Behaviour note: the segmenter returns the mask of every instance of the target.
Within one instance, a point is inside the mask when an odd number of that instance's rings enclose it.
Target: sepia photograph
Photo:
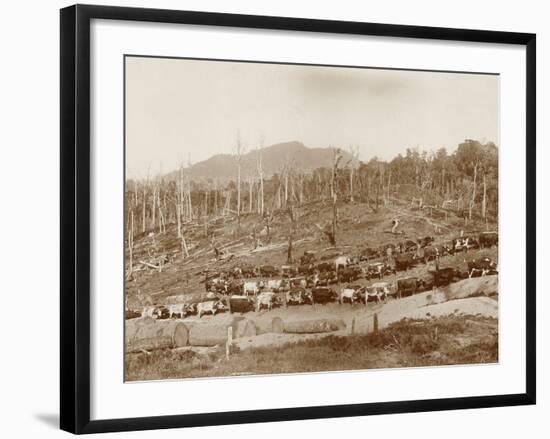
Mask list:
[[[260,62],[125,55],[124,60],[124,148],[125,162],[124,245],[124,378],[126,382],[177,379],[449,366],[499,363],[499,74]]]

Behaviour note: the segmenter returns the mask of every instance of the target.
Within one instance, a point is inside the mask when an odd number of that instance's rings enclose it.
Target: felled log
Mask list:
[[[227,340],[228,328],[232,326],[233,334],[233,338],[249,337],[257,335],[257,330],[254,322],[243,317],[236,317],[220,321],[198,322],[193,324],[189,330],[189,344],[193,346],[212,346],[225,344]]]
[[[125,346],[125,351],[129,353],[134,352],[147,351],[161,349],[169,349],[186,346],[189,340],[189,329],[184,323],[172,321],[156,321],[149,318],[143,319],[134,319],[126,321]]]
[[[294,321],[286,322],[284,325],[284,333],[291,333],[304,334],[315,333],[323,333],[341,330],[346,328],[344,321],[340,319],[316,319],[314,320]]]

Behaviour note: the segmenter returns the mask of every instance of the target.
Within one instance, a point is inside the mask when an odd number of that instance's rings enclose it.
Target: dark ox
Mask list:
[[[433,286],[436,287],[444,286],[448,285],[454,281],[457,276],[457,273],[455,269],[451,267],[446,267],[448,268],[443,268],[439,270],[433,271],[431,273],[434,279]]]
[[[321,262],[323,263],[319,263],[316,267],[317,270],[322,273],[325,272],[330,271],[334,269],[334,264],[330,262]]]
[[[493,246],[497,246],[498,244],[498,233],[496,232],[482,232],[479,236],[479,244],[481,248],[490,248]]]
[[[359,261],[369,261],[373,259],[376,259],[380,257],[380,251],[374,248],[368,247],[361,251],[359,259],[361,260]]]
[[[274,277],[278,275],[279,271],[274,266],[270,265],[259,266],[259,272],[262,277]]]
[[[332,288],[326,287],[317,287],[312,289],[311,294],[313,303],[317,303],[321,304],[338,301],[338,295]]]
[[[423,250],[423,259],[426,264],[430,261],[435,260],[439,257],[440,257],[448,253],[446,249],[443,245],[432,245],[434,246],[429,245],[431,246],[426,246]]]
[[[284,277],[288,278],[296,276],[298,274],[298,270],[296,267],[285,265],[284,264],[281,268],[281,273],[282,277]]]
[[[399,297],[403,297],[411,295],[421,291],[424,285],[424,280],[414,277],[402,279],[397,280],[397,293]]]
[[[395,270],[398,271],[405,271],[411,268],[415,265],[416,265],[416,260],[415,255],[409,254],[399,254],[394,257],[395,263]]]
[[[339,270],[338,274],[338,278],[339,282],[351,282],[356,280],[360,278],[362,274],[362,272],[361,268],[356,266],[351,266],[353,267],[349,267]]]
[[[434,242],[434,237],[430,236],[425,236],[427,237],[419,238],[417,241],[417,242],[420,246],[421,247],[425,247],[429,245]]]
[[[312,263],[308,263],[310,264],[303,264],[298,267],[298,274],[303,275],[308,275],[313,274],[315,267]]]
[[[311,264],[315,259],[314,253],[310,252],[304,252],[304,256],[303,254],[300,258],[300,264],[302,265]]]
[[[416,252],[418,248],[418,244],[415,241],[411,240],[406,240],[400,244],[400,249],[401,253],[403,253]]]
[[[321,285],[328,286],[329,284],[333,284],[337,282],[338,280],[337,273],[334,271],[326,271],[328,272],[323,272],[318,275],[318,280],[317,285]]]

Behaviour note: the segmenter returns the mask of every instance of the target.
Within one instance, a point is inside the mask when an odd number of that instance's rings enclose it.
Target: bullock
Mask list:
[[[313,273],[314,269],[314,265],[310,263],[308,264],[304,264],[299,266],[298,269],[298,274],[303,275],[308,275]]]
[[[186,309],[186,305],[184,304],[174,304],[172,305],[168,305],[169,314],[169,318],[183,318],[185,317]]]
[[[185,312],[185,316],[193,315],[197,315],[198,309],[197,303],[189,303],[191,304],[186,304]]]
[[[426,264],[431,260],[435,260],[439,257],[441,256],[438,246],[431,246],[431,245],[423,248],[423,259],[425,264]]]
[[[263,282],[259,281],[246,281],[248,282],[244,282],[243,286],[243,290],[242,290],[245,296],[247,296],[250,294],[257,295],[263,286]]]
[[[397,281],[397,293],[398,297],[403,297],[414,294],[418,292],[423,288],[424,284],[424,280],[414,277],[399,279]]]
[[[418,237],[417,242],[422,248],[427,246],[434,242],[434,237],[430,236],[425,236],[427,237],[419,238]]]
[[[262,277],[272,277],[276,276],[280,273],[279,272],[274,266],[270,265],[266,265],[259,267],[259,272]]]
[[[359,259],[361,260],[359,261],[369,261],[380,257],[380,252],[376,249],[369,247],[367,247],[361,251]]]
[[[286,301],[287,305],[300,305],[304,303],[305,301],[305,289],[300,288],[296,288],[286,292]]]
[[[240,268],[242,273],[242,276],[246,278],[250,278],[255,276],[255,269],[253,266],[249,265],[245,265]]]
[[[155,307],[153,314],[158,320],[171,318],[170,317],[170,313],[167,307],[160,305],[162,306]]]
[[[378,263],[369,264],[366,270],[365,278],[370,279],[377,276],[380,280],[384,275],[390,274],[395,271],[387,264],[380,262],[376,262]]]
[[[351,287],[347,287],[342,289],[340,293],[339,302],[341,304],[348,300],[353,306],[355,303],[360,301],[360,296],[359,291],[360,293],[361,288],[357,288]]]
[[[156,312],[157,307],[153,306],[144,306],[141,315],[143,317],[149,317],[153,318],[157,316]]]
[[[223,312],[226,308],[222,301],[216,300],[198,303],[197,308],[197,312],[199,319],[205,314],[212,314],[214,317],[218,311]]]
[[[338,278],[339,282],[351,282],[361,277],[362,273],[362,271],[360,267],[354,266],[352,266],[338,271]]]
[[[317,287],[312,289],[311,294],[313,303],[319,303],[323,304],[325,303],[334,302],[338,300],[338,295],[332,288],[326,287]]]
[[[453,282],[456,278],[457,274],[454,268],[448,267],[449,268],[444,268],[431,272],[434,279],[434,287],[445,286]]]
[[[497,269],[497,264],[489,258],[485,257],[486,258],[481,258],[473,260],[468,262],[468,277],[474,277],[483,276],[487,274],[497,274],[496,267]]]
[[[334,265],[337,272],[340,269],[344,269],[349,265],[351,261],[349,257],[347,256],[337,256],[334,261]]]
[[[300,264],[303,265],[311,264],[314,260],[315,258],[314,253],[310,251],[306,251],[300,258]]]
[[[386,303],[387,296],[391,294],[391,287],[390,283],[386,282],[377,282],[366,288],[366,300],[373,299],[378,303],[382,300]]]
[[[498,232],[482,232],[479,236],[479,242],[480,248],[490,248],[493,246],[497,246],[498,244]]]
[[[338,279],[337,274],[335,271],[329,271],[327,272],[323,272],[318,275],[317,285],[322,285],[327,286],[331,284],[337,283]]]
[[[205,284],[206,291],[212,291],[224,293],[226,292],[226,281],[221,277],[214,277],[216,278],[211,278],[206,281]]]
[[[321,262],[323,263],[319,263],[316,267],[317,270],[322,273],[325,272],[330,271],[332,270],[334,266],[332,263],[326,262]]]
[[[466,252],[470,249],[479,247],[479,244],[476,238],[471,236],[465,236],[467,237],[462,237],[454,239],[453,242],[454,252],[466,251]]]
[[[239,295],[233,295],[229,297],[230,304],[230,308],[232,312],[236,312],[243,313],[248,312],[254,310],[254,304],[252,299],[247,296]]]
[[[412,240],[406,240],[400,244],[400,249],[402,254],[403,253],[416,252],[418,248],[418,243]]]
[[[400,254],[395,256],[395,271],[405,271],[413,267],[416,263],[416,259],[415,255],[409,254]]]
[[[258,295],[256,303],[256,312],[259,312],[263,305],[264,306],[269,310],[272,309],[276,299],[275,298],[275,292],[270,291],[268,292],[263,292]]]
[[[288,288],[289,283],[287,280],[281,279],[268,279],[266,285],[267,289],[277,292],[284,290]]]
[[[281,273],[283,277],[285,277],[289,278],[297,275],[299,273],[298,272],[297,268],[288,265],[284,265],[282,266],[281,267]]]
[[[289,280],[290,287],[297,288],[304,288],[304,290],[307,286],[307,280],[303,277],[297,277]]]
[[[237,280],[232,280],[234,281],[228,282],[225,285],[224,293],[227,294],[237,294],[241,293],[242,290],[243,292],[243,283]]]
[[[137,318],[142,316],[142,313],[138,311],[134,310],[130,310],[129,309],[125,310],[125,319],[130,319]]]
[[[306,280],[306,287],[308,287],[309,288],[318,286],[320,279],[320,277],[318,273],[316,273],[312,276],[309,276]]]

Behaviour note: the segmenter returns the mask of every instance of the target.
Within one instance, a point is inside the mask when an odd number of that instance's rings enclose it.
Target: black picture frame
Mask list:
[[[536,296],[536,92],[536,34],[352,22],[184,11],[85,5],[75,5],[60,10],[60,124],[61,208],[60,335],[60,425],[62,429],[76,434],[152,429],[250,423],[411,412],[417,412],[535,404],[536,398]],[[90,23],[91,19],[124,20],[296,31],[444,40],[521,45],[526,47],[526,148],[527,175],[526,188],[526,275],[526,392],[517,394],[307,407],[215,413],[188,414],[120,419],[90,420],[90,118]]]

